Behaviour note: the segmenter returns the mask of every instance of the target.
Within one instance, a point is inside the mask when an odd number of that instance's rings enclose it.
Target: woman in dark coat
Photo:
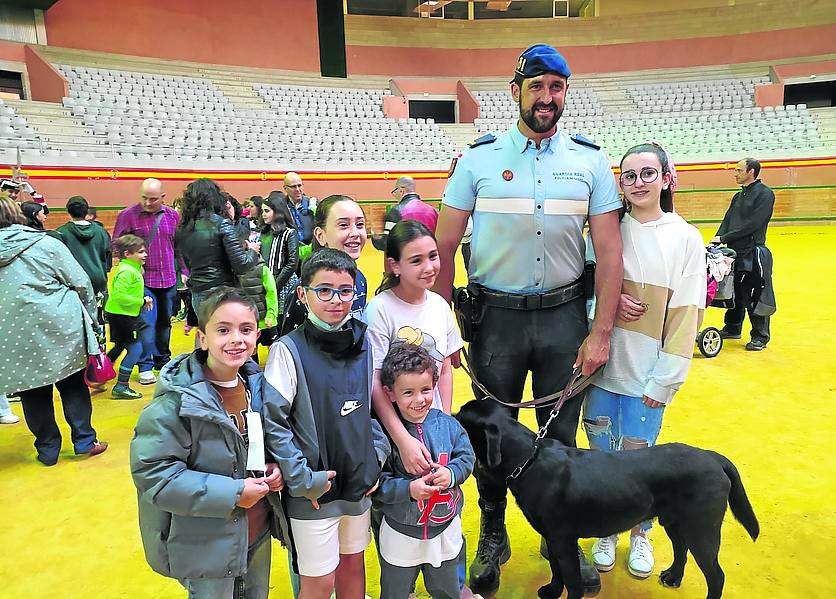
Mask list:
[[[182,199],[182,214],[175,238],[175,243],[189,270],[189,288],[192,294],[192,304],[195,311],[199,316],[199,306],[214,288],[220,286],[237,286],[236,277],[250,269],[258,262],[257,245],[239,239],[231,221],[227,217],[226,207],[227,201],[215,181],[203,178],[195,180],[187,186]]]

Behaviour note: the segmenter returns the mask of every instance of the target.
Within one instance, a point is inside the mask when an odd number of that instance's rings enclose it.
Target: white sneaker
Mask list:
[[[156,375],[150,370],[148,371],[144,371],[139,373],[139,378],[140,384],[144,385],[148,385],[155,384],[157,380]]]
[[[633,576],[644,579],[650,576],[654,567],[653,549],[651,544],[648,539],[640,535],[632,535],[630,539],[630,552],[628,558],[628,570]]]
[[[9,415],[0,416],[0,424],[13,424],[17,423],[21,420],[17,415],[13,414],[7,414]]]
[[[592,546],[591,554],[593,562],[597,570],[604,572],[610,571],[614,566],[616,559],[616,555],[617,535],[613,535],[606,537],[597,539]]]

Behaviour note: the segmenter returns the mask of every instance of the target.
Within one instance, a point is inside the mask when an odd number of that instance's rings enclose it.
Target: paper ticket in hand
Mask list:
[[[261,472],[266,472],[264,440],[263,428],[260,413],[250,411],[246,413],[248,437],[249,442],[246,468],[250,471]]]

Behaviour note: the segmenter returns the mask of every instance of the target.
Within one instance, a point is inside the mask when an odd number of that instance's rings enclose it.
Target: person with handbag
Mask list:
[[[57,463],[62,443],[61,433],[54,419],[53,386],[57,387],[61,400],[64,416],[71,430],[74,453],[93,456],[103,453],[108,447],[107,442],[99,441],[91,422],[92,406],[89,390],[83,378],[89,355],[98,354],[95,298],[89,278],[64,244],[41,231],[36,231],[21,224],[23,218],[19,206],[9,198],[0,196],[0,301],[4,312],[0,320],[0,336],[4,341],[4,360],[0,361],[0,394],[19,393],[27,426],[34,435],[38,461],[49,467]]]
[[[220,286],[238,287],[237,278],[255,266],[260,258],[257,252],[258,245],[247,241],[242,244],[232,224],[226,217],[226,201],[217,183],[209,179],[203,178],[191,182],[185,189],[182,199],[182,217],[178,226],[175,242],[189,272],[188,284],[192,294],[192,306],[199,315],[199,306],[214,289]]]
[[[146,325],[140,317],[142,310],[150,310],[153,304],[153,297],[145,295],[143,268],[147,258],[147,251],[144,240],[134,235],[125,235],[113,241],[120,261],[110,283],[110,291],[105,309],[110,327],[110,335],[114,345],[106,355],[114,364],[124,350],[126,353],[119,367],[117,382],[111,393],[112,399],[139,399],[143,394],[130,388],[129,381],[134,366],[141,357],[143,348],[139,334]]]

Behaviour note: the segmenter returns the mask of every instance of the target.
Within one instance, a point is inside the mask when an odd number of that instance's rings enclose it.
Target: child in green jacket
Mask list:
[[[145,325],[139,316],[142,308],[151,309],[153,298],[144,295],[144,285],[143,268],[147,255],[144,239],[131,234],[118,237],[114,243],[120,261],[111,281],[109,295],[105,307],[110,327],[110,336],[115,346],[106,354],[114,364],[124,350],[126,354],[119,367],[117,383],[112,390],[112,399],[136,399],[142,397],[141,393],[130,388],[129,381],[133,368],[142,355],[142,344],[139,338],[139,333]]]
[[[275,279],[271,271],[267,265],[262,264],[262,282],[265,292],[266,311],[258,323],[260,334],[257,344],[269,346],[274,342],[277,337],[278,329],[279,299]]]

